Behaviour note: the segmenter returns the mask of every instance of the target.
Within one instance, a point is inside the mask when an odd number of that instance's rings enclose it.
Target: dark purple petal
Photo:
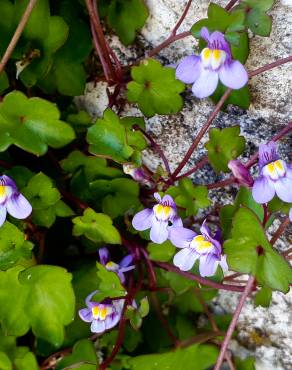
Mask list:
[[[233,176],[237,179],[238,183],[245,186],[250,187],[253,185],[254,181],[248,169],[238,160],[230,160],[228,164],[228,168],[232,171]]]
[[[209,37],[208,42],[208,47],[214,50],[214,49],[218,49],[223,50],[226,52],[227,56],[227,60],[230,60],[231,56],[230,48],[228,43],[225,39],[224,34],[218,31],[214,31]]]
[[[166,221],[159,221],[155,218],[154,217],[152,224],[152,226],[150,232],[150,239],[155,243],[160,244],[166,241],[168,237],[169,232],[168,231],[168,222]]]
[[[100,248],[98,252],[99,254],[100,263],[103,265],[107,265],[106,264],[110,259],[110,255],[108,249],[105,247],[101,248]]]
[[[173,199],[170,195],[166,195],[162,198],[161,203],[164,204],[171,206],[172,208],[176,208],[176,205]]]
[[[292,179],[285,177],[281,177],[283,178],[280,178],[276,181],[274,183],[275,190],[277,195],[281,200],[285,202],[290,203],[292,202]]]
[[[243,65],[238,61],[233,61],[229,63],[226,63],[220,68],[219,73],[219,77],[222,84],[230,88],[235,89],[239,89],[245,86],[248,81],[248,75]]]
[[[105,322],[105,329],[107,330],[112,328],[117,325],[117,324],[120,320],[121,316],[121,314],[117,312],[114,312],[114,313],[106,317]]]
[[[190,84],[195,82],[199,75],[201,70],[201,64],[200,57],[198,56],[193,55],[183,58],[182,60],[179,64],[176,70],[176,78],[181,81],[187,84]]]
[[[137,230],[139,231],[143,231],[150,228],[152,224],[154,216],[153,210],[151,209],[144,209],[136,214],[133,219],[132,222],[133,227]]]
[[[130,254],[126,256],[120,261],[119,266],[121,268],[129,266],[133,261],[133,256]]]
[[[183,271],[187,271],[191,269],[194,265],[199,256],[197,253],[189,248],[185,248],[176,253],[173,260],[174,265],[178,267],[179,269]]]
[[[96,290],[94,291],[87,296],[85,300],[85,303],[87,307],[92,307],[91,301],[90,303],[92,297],[99,291],[97,290]]]
[[[279,159],[276,148],[276,143],[273,141],[270,142],[266,144],[261,144],[259,147],[259,166],[260,170],[267,164],[271,162],[275,161]]]
[[[173,245],[174,244],[176,247],[181,248],[185,248],[189,247],[190,243],[192,240],[197,234],[193,231],[189,229],[182,227],[174,227],[170,229],[169,234],[169,238]]]
[[[18,219],[24,219],[28,217],[31,213],[32,211],[32,207],[30,203],[28,201],[22,194],[18,193],[17,195],[14,195],[9,198],[6,203],[7,211],[10,215]]]
[[[7,186],[11,187],[14,192],[17,192],[17,187],[15,183],[9,176],[5,175],[1,176],[0,177],[0,184],[3,186]]]
[[[202,27],[202,28],[200,32],[200,36],[208,43],[210,36],[209,31],[207,27]]]
[[[212,276],[215,274],[219,261],[217,257],[215,255],[211,254],[205,254],[207,255],[202,255],[200,258],[199,271],[201,276],[203,277],[208,276]]]
[[[203,222],[203,224],[201,226],[200,231],[202,234],[203,235],[207,238],[209,239],[210,238],[211,240],[212,236],[211,232],[209,228],[206,224],[206,218]]]
[[[202,69],[201,73],[197,80],[195,82],[192,87],[192,91],[194,95],[198,98],[204,98],[209,96],[213,94],[218,84],[218,74],[217,72],[210,69]]]
[[[94,319],[92,322],[91,327],[91,332],[94,333],[101,333],[105,331],[106,329],[105,325],[105,321],[99,320]]]
[[[269,202],[274,196],[275,194],[275,190],[274,185],[272,181],[263,176],[260,176],[259,178],[255,180],[252,190],[252,194],[255,201],[260,204]]]
[[[0,228],[3,225],[6,219],[7,214],[6,207],[5,205],[0,205]]]
[[[78,312],[79,315],[82,320],[86,322],[91,322],[93,319],[93,317],[91,309],[85,308],[84,309],[80,309]]]

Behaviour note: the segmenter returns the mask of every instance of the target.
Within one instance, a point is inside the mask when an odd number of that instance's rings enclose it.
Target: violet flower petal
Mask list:
[[[161,198],[160,194],[156,192],[155,194],[154,192],[154,197],[157,202],[160,203],[161,202]]]
[[[215,255],[211,254],[205,254],[207,255],[202,255],[200,258],[199,272],[202,277],[209,276],[213,276],[215,273],[219,262],[218,259]]]
[[[168,237],[169,232],[168,231],[168,222],[166,221],[159,221],[155,218],[153,218],[152,225],[150,232],[150,239],[155,243],[160,244],[166,241]]]
[[[191,55],[192,56],[187,56],[184,58],[182,60],[179,64],[176,70],[176,78],[181,81],[187,84],[191,84],[195,82],[197,78],[198,78],[201,71],[201,65],[200,58],[199,56]]]
[[[228,271],[228,266],[226,258],[226,255],[222,255],[219,264],[221,267],[223,271],[224,272]]]
[[[86,308],[82,309],[81,308],[78,312],[79,315],[82,320],[86,322],[92,322],[93,318],[92,311],[90,309]]]
[[[276,143],[273,141],[270,142],[266,144],[260,144],[259,149],[259,168],[261,169],[267,164],[271,162],[275,161],[279,159],[279,157],[276,150]]]
[[[94,333],[101,333],[105,331],[106,329],[105,325],[105,321],[98,320],[94,319],[92,322],[91,327],[91,332]]]
[[[132,224],[135,229],[139,231],[143,231],[150,228],[152,224],[152,219],[153,221],[154,214],[152,209],[147,208],[139,212],[133,217]]]
[[[192,91],[194,95],[198,98],[204,98],[209,96],[213,94],[218,84],[218,72],[214,71],[210,69],[202,69],[201,73],[197,80],[195,82],[192,87]]]
[[[173,260],[174,265],[178,267],[179,269],[183,271],[187,271],[191,269],[199,257],[199,255],[194,251],[189,248],[185,248],[176,253]]]
[[[233,89],[239,89],[243,87],[247,83],[248,79],[248,75],[244,67],[239,61],[236,60],[229,63],[225,63],[219,70],[219,77],[221,82],[226,86]]]
[[[32,207],[30,203],[28,201],[21,193],[14,195],[9,198],[6,203],[7,211],[10,215],[18,219],[24,219],[28,217],[31,213],[32,211]]]
[[[185,248],[189,247],[190,243],[192,240],[197,234],[193,231],[189,229],[182,227],[174,227],[170,229],[169,234],[169,238],[173,245],[174,245],[179,248]]]
[[[130,254],[126,256],[120,261],[119,266],[121,268],[129,266],[133,261],[133,256]]]
[[[209,31],[207,27],[202,27],[201,32],[200,30],[200,35],[207,43],[209,40],[210,36]]]
[[[121,315],[120,313],[115,312],[111,315],[106,317],[105,322],[105,329],[107,330],[113,328],[115,326],[116,326],[120,319]]]
[[[257,203],[266,203],[268,202],[274,197],[275,193],[275,189],[273,183],[263,176],[260,176],[259,178],[255,180],[252,190],[252,193],[253,197]]]
[[[170,195],[166,195],[162,198],[161,203],[165,204],[163,203],[165,203],[174,208],[176,208],[176,205],[173,199]]]
[[[7,213],[6,206],[2,205],[0,207],[0,228],[3,225],[6,219]]]
[[[98,291],[99,290],[96,290],[94,291],[87,296],[85,300],[85,303],[87,307],[93,307],[91,306],[95,304],[91,304],[91,302],[90,302],[92,298]]]
[[[274,183],[275,190],[277,195],[282,201],[290,203],[291,201],[292,203],[292,179],[285,177],[281,177],[283,178],[280,178],[276,181]]]
[[[292,223],[292,208],[290,208],[289,214],[289,218]]]
[[[172,221],[173,224],[172,224],[171,228],[180,227],[184,226],[183,225],[183,223],[180,217],[176,216],[175,216]]]
[[[100,248],[98,252],[99,254],[100,263],[103,265],[107,265],[106,264],[110,259],[110,255],[108,249],[109,248],[104,247],[102,248]]]

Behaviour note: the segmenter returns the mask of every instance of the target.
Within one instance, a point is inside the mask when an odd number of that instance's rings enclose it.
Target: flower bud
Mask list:
[[[254,181],[248,169],[238,160],[232,160],[228,162],[228,167],[232,172],[234,176],[237,180],[239,184],[249,187],[251,187],[253,185]]]

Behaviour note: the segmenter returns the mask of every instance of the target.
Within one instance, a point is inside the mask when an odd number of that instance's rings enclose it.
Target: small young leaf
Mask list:
[[[168,240],[161,244],[149,243],[147,247],[149,254],[150,259],[159,261],[168,262],[173,256],[176,250],[176,249],[172,243]]]
[[[84,235],[90,240],[97,242],[105,242],[111,244],[121,244],[121,238],[119,233],[117,229],[112,225],[112,221],[110,217],[106,215],[101,213],[96,213],[93,209],[87,208],[84,212],[83,216],[80,216],[73,219],[73,225],[74,223],[73,231],[73,235],[78,236]]]
[[[209,136],[210,140],[204,145],[208,151],[208,157],[211,164],[214,169],[219,172],[220,171],[228,172],[229,170],[228,165],[227,167],[229,161],[238,157],[244,151],[245,147],[245,140],[243,136],[240,136],[240,126],[235,126],[222,129],[214,128],[209,131]]]
[[[268,287],[263,286],[256,294],[255,297],[255,304],[256,306],[269,307],[272,297],[272,290]]]
[[[97,294],[93,297],[93,300],[100,301],[107,297],[107,298],[111,298],[123,296],[127,293],[126,292],[124,288],[121,284],[120,280],[118,276],[115,272],[109,271],[101,264],[97,262],[97,276],[99,280],[98,286],[98,290]]]
[[[262,11],[257,8],[254,8],[248,12],[247,19],[247,24],[251,31],[255,34],[261,36],[269,36],[272,28],[272,17],[268,15]]]
[[[177,113],[182,107],[183,101],[180,93],[184,91],[186,85],[175,79],[175,70],[172,68],[164,67],[157,61],[153,59],[144,60],[139,66],[132,68],[131,73],[133,80],[127,86],[128,89],[127,96],[130,102],[137,102],[140,109],[148,118],[156,114],[170,114]]]

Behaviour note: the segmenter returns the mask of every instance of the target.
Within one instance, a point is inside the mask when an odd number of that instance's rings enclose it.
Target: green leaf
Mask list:
[[[233,224],[231,234],[231,238],[224,242],[224,251],[227,255],[228,264],[232,270],[244,273],[249,273],[255,276],[257,280],[260,284],[285,293],[289,290],[289,285],[292,280],[292,272],[289,265],[282,256],[279,255],[272,247],[267,239],[265,232],[257,216],[250,210],[246,208],[240,208],[236,213],[233,219]]]
[[[87,141],[90,145],[89,147],[89,151],[94,154],[110,158],[118,162],[125,162],[133,153],[133,149],[128,145],[126,136],[126,132],[125,128],[121,123],[118,116],[110,109],[106,109],[102,119],[98,119],[94,125],[88,129],[87,137]]]
[[[161,244],[151,243],[148,244],[147,249],[149,253],[149,257],[153,260],[161,261],[163,262],[167,262],[171,260],[176,250],[176,249],[172,243],[168,240]]]
[[[209,131],[209,141],[204,145],[208,151],[208,157],[210,162],[212,166],[217,172],[222,171],[226,172],[230,171],[227,165],[229,161],[236,158],[241,154],[242,154],[245,148],[245,140],[243,136],[240,136],[240,126],[234,126],[223,129],[214,128]]]
[[[98,287],[98,292],[93,298],[93,300],[100,301],[104,299],[105,298],[111,298],[118,297],[126,295],[126,292],[124,288],[121,284],[120,280],[118,276],[115,272],[109,271],[102,265],[102,264],[98,263],[96,264],[97,268],[97,276],[99,280]]]
[[[133,42],[136,36],[136,31],[141,29],[145,23],[148,16],[148,10],[143,0],[113,0],[107,1],[103,0],[99,6],[103,7],[103,11],[107,12],[107,19],[108,23],[115,31],[119,37],[123,44],[128,45]]]
[[[94,197],[96,197],[98,201],[102,203],[102,211],[107,214],[113,219],[119,216],[123,216],[127,212],[131,210],[133,212],[138,209],[140,205],[139,194],[139,188],[138,184],[134,181],[130,179],[118,178],[120,179],[106,180],[99,180],[93,181],[90,185],[90,189],[92,192]]]
[[[98,361],[95,348],[91,340],[86,339],[82,339],[75,344],[71,355],[66,356],[57,362],[56,370],[61,370],[66,369],[73,368],[77,370],[95,370],[97,367]]]
[[[23,259],[29,259],[31,256],[31,251],[34,245],[29,241],[25,240],[25,235],[14,225],[6,221],[0,229],[0,269],[5,270],[14,266],[17,262],[19,263]]]
[[[22,149],[37,155],[41,155],[45,154],[49,146],[55,148],[59,148],[64,146],[73,140],[75,136],[74,132],[70,126],[60,120],[60,113],[56,106],[48,101],[37,97],[28,99],[24,94],[18,91],[14,91],[6,95],[0,105],[0,134],[2,138],[0,141],[0,151],[5,151],[12,143]]]
[[[211,203],[208,197],[208,189],[204,186],[195,186],[189,178],[184,178],[179,181],[179,186],[172,186],[168,189],[167,194],[170,194],[174,199],[177,205],[186,209],[186,215],[188,216],[192,215],[196,215],[199,209],[207,208]]]
[[[140,313],[142,318],[146,317],[148,314],[150,309],[149,304],[148,298],[147,297],[143,297],[145,298],[142,298],[140,302],[139,313]]]
[[[242,2],[244,6],[248,6],[250,8],[255,9],[253,8],[258,9],[262,11],[266,11],[270,9],[274,5],[275,1],[276,0],[245,0]]]
[[[13,361],[15,370],[39,370],[39,368],[35,355],[31,352],[30,352],[28,348],[24,347],[18,347],[16,351],[15,356]]]
[[[9,81],[7,75],[5,71],[3,71],[2,73],[1,71],[0,78],[0,93],[1,93],[6,90],[9,86]]]
[[[60,94],[71,96],[83,95],[86,81],[86,74],[84,68],[81,64],[77,64],[74,60],[72,61],[68,61],[60,58],[56,59],[54,68],[56,85]]]
[[[247,15],[247,24],[251,31],[255,34],[261,36],[269,36],[272,28],[272,17],[268,15],[259,9],[257,8],[253,8],[255,9],[250,10]]]
[[[272,290],[268,287],[263,286],[256,294],[254,300],[255,298],[255,304],[256,306],[269,307],[272,297]]]
[[[276,196],[268,203],[268,210],[273,213],[278,211],[287,215],[288,215],[290,210],[292,207],[292,203],[288,203],[284,202],[281,200]]]
[[[101,213],[96,213],[93,209],[88,208],[84,212],[83,216],[77,217],[73,219],[74,226],[73,229],[73,236],[79,236],[84,235],[90,240],[97,242],[105,242],[111,244],[121,244],[121,238],[119,233],[117,229],[112,225],[112,221],[110,217],[106,215]]]
[[[9,358],[4,352],[0,352],[0,369],[3,370],[12,370],[12,364]]]
[[[131,370],[152,370],[165,369],[188,370],[194,370],[194,363],[196,370],[204,370],[208,368],[215,363],[218,355],[218,350],[215,346],[207,345],[193,345],[186,348],[180,349],[175,350],[175,351],[158,354],[143,355],[128,359],[128,363]]]
[[[245,359],[243,359],[243,360],[239,358],[235,358],[235,362],[236,370],[254,370],[256,369],[255,364],[255,358],[253,357],[249,357]]]
[[[68,37],[69,32],[69,28],[67,24],[63,19],[62,17],[56,16],[51,16],[49,20],[49,28],[48,37],[43,40],[43,45],[45,52],[50,53],[55,53],[66,41]]]
[[[157,61],[153,59],[144,60],[139,66],[131,68],[131,75],[133,79],[127,86],[128,90],[127,95],[129,102],[137,102],[140,109],[148,118],[156,114],[173,114],[178,112],[181,110],[183,103],[180,93],[184,91],[186,85],[175,79],[175,70],[172,68],[164,67]]]
[[[29,318],[33,333],[38,337],[44,339],[57,347],[61,345],[64,339],[64,325],[68,324],[73,320],[74,314],[75,296],[71,284],[71,274],[61,267],[45,265],[37,265],[29,268],[20,273],[19,280],[23,289],[27,289],[28,292],[24,306],[24,311]]]

